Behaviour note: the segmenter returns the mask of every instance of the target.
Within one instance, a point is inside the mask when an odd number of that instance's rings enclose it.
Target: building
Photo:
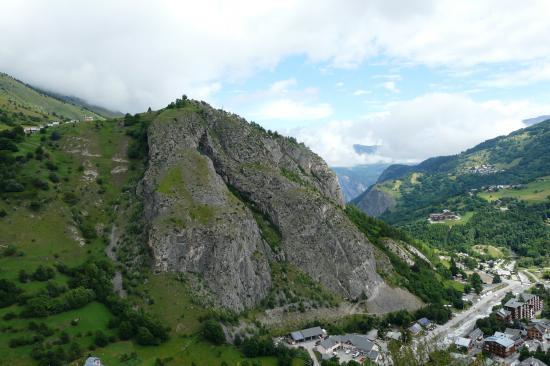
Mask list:
[[[496,316],[503,320],[505,322],[511,322],[512,318],[511,317],[511,312],[502,308],[501,308],[495,312]]]
[[[515,299],[511,299],[504,305],[504,309],[510,312],[510,317],[512,320],[519,319],[530,319],[534,318],[536,313],[542,310],[543,306],[543,301],[537,295],[525,293],[518,295]]]
[[[94,117],[92,116],[85,116],[84,119],[84,121],[93,121],[94,119]]]
[[[375,362],[380,358],[380,353],[377,346],[371,341],[370,341],[366,335],[354,334],[347,334],[343,335],[332,335],[323,340],[316,346],[316,350],[323,355],[332,355],[332,353],[339,349],[349,350],[368,357],[371,361]]]
[[[479,328],[475,328],[472,332],[470,332],[467,338],[469,338],[473,341],[481,341],[483,338],[483,333]]]
[[[546,340],[550,342],[550,321],[544,320],[545,321],[533,322],[527,329],[527,339],[535,339],[541,341],[541,342]]]
[[[488,352],[503,358],[505,358],[515,353],[516,349],[515,342],[511,339],[506,336],[501,335],[497,336],[496,334],[485,339],[483,349]]]
[[[443,212],[441,213],[433,213],[429,215],[429,220],[433,221],[456,220],[460,218],[457,214],[448,210],[443,210]]]
[[[427,328],[432,324],[430,320],[424,317],[416,321],[422,326],[422,327]]]
[[[454,343],[455,343],[456,347],[459,349],[469,350],[472,346],[473,342],[472,343],[472,339],[460,337],[457,337]]]
[[[38,127],[24,127],[24,131],[26,134],[30,134],[35,133],[40,131],[40,128]]]
[[[520,366],[547,366],[547,364],[535,358],[531,357],[524,360],[520,363]]]
[[[422,331],[422,327],[417,323],[414,323],[413,325],[409,327],[409,329],[412,335],[416,336],[417,335]]]
[[[401,339],[402,333],[397,331],[393,332],[394,331],[390,331],[386,333],[386,338],[389,340],[394,340],[398,341]]]
[[[341,343],[333,336],[329,336],[329,337],[321,341],[319,345],[317,347],[318,352],[322,354],[331,354],[337,349],[341,347]]]
[[[327,334],[325,330],[317,326],[317,327],[310,328],[298,331],[292,332],[290,336],[293,342],[302,342],[309,341],[326,337]]]
[[[101,362],[99,358],[95,357],[88,357],[85,362],[84,366],[104,366]]]

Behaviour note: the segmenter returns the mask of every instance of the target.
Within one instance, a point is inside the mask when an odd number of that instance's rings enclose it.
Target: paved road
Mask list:
[[[503,280],[505,286],[497,290],[490,290],[476,301],[469,309],[456,314],[452,319],[445,324],[436,328],[419,340],[429,343],[435,339],[438,345],[443,347],[453,342],[456,337],[464,335],[473,329],[477,319],[488,316],[491,312],[492,307],[500,302],[500,301],[508,291],[515,292],[520,292],[530,287],[530,283],[511,280]]]

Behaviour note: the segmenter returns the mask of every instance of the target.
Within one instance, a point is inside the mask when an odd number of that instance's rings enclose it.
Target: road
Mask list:
[[[435,340],[438,346],[444,347],[452,343],[456,337],[463,336],[473,329],[478,318],[486,317],[491,313],[492,307],[499,303],[506,293],[510,291],[514,293],[523,291],[529,288],[531,284],[529,281],[503,280],[505,286],[497,290],[489,290],[484,294],[468,309],[459,313],[455,313],[455,316],[445,324],[437,327],[433,331],[429,332],[419,340],[428,344]]]

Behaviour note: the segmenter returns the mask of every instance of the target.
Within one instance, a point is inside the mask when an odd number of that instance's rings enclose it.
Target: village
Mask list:
[[[383,333],[373,329],[366,334],[328,334],[326,330],[318,326],[294,331],[282,338],[275,339],[276,342],[282,342],[290,347],[299,347],[309,352],[313,365],[319,365],[328,360],[336,360],[340,363],[355,361],[359,364],[380,365],[393,365],[389,347],[391,342],[398,342],[402,346],[405,339],[412,336],[412,345],[429,344],[433,347],[451,350],[453,358],[461,361],[466,365],[472,363],[479,355],[484,354],[485,365],[525,366],[546,366],[543,362],[532,357],[520,361],[520,352],[550,351],[550,320],[540,317],[545,302],[537,295],[529,292],[529,288],[540,289],[548,288],[547,281],[534,283],[526,274],[516,270],[514,261],[500,259],[481,261],[478,265],[476,271],[483,280],[483,290],[478,294],[474,293],[465,294],[463,300],[470,305],[467,309],[453,313],[453,317],[445,324],[440,325],[427,318],[420,318],[403,328],[395,327]],[[486,334],[476,325],[478,319],[495,318],[506,328]],[[458,266],[467,271],[460,261],[469,259],[466,253],[459,253]],[[456,275],[455,280],[466,283],[462,276]],[[499,278],[496,284],[492,282],[495,277]]]
[[[74,120],[69,120],[64,122],[56,121],[52,121],[46,124],[37,126],[29,126],[23,127],[24,132],[27,134],[31,134],[39,132],[41,129],[49,127],[54,127],[58,126],[62,124],[73,124],[77,123],[82,122],[82,121],[72,119]],[[90,122],[94,120],[94,116],[84,116],[83,122]]]

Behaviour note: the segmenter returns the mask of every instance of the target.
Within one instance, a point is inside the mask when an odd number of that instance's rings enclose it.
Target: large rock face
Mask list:
[[[141,185],[149,227],[149,244],[152,250],[157,270],[191,272],[199,275],[221,304],[236,311],[254,306],[266,296],[271,286],[270,261],[289,261],[332,291],[350,298],[373,294],[383,282],[376,272],[375,256],[382,256],[353,225],[342,210],[343,198],[337,179],[322,159],[293,140],[268,133],[256,125],[250,124],[237,116],[213,109],[205,104],[190,101],[185,108],[165,110],[149,127],[149,166]],[[281,238],[279,248],[271,248],[263,238],[251,208],[260,213],[279,231]]]
[[[394,207],[396,203],[395,199],[389,195],[384,192],[380,190],[375,186],[371,186],[368,190],[358,197],[353,201],[360,209],[370,216],[376,217],[381,215],[388,210]]]

